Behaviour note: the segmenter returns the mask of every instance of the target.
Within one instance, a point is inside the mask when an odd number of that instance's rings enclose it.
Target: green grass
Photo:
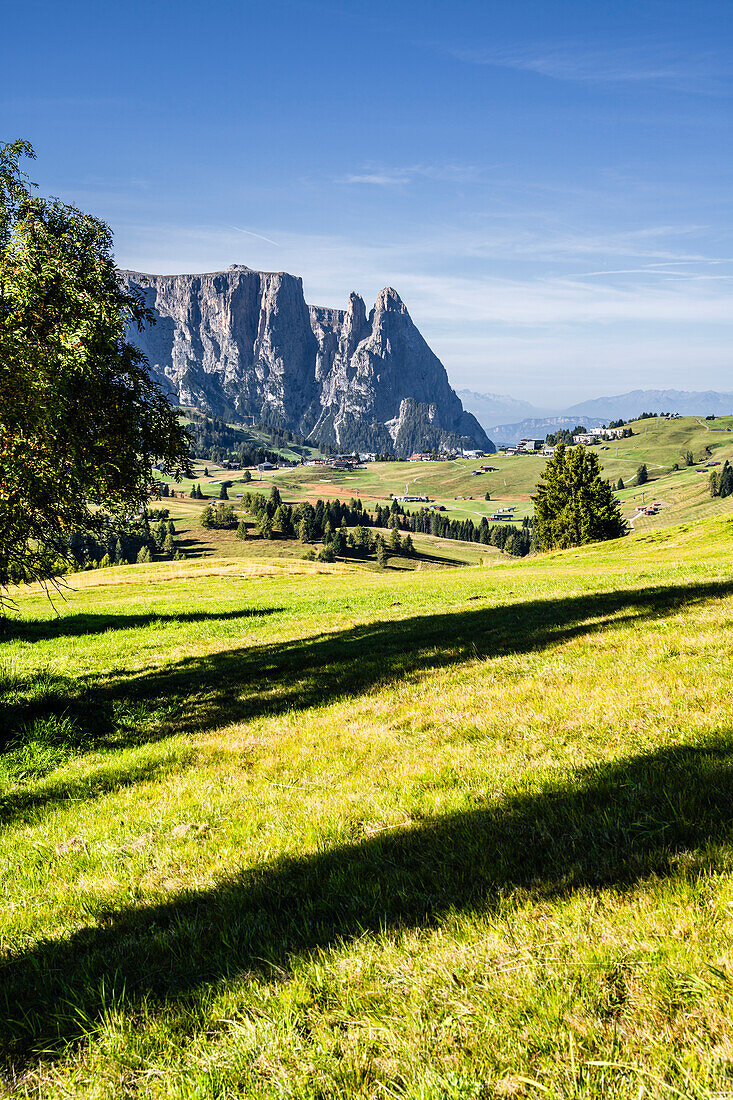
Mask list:
[[[347,500],[358,495],[367,505],[387,502],[390,494],[423,493],[444,506],[450,519],[471,519],[476,523],[498,509],[514,505],[517,522],[533,513],[531,498],[546,462],[541,456],[494,456],[488,459],[417,463],[405,462],[373,463],[353,471],[335,471],[327,468],[299,467],[258,476],[248,486],[236,472],[223,471],[213,463],[196,463],[196,481],[217,496],[221,478],[235,480],[230,493],[233,501],[249,488],[267,493],[274,484],[289,503],[332,497]],[[634,520],[634,529],[643,530],[730,512],[731,500],[712,500],[708,486],[709,472],[684,467],[686,451],[691,451],[699,465],[709,460],[733,460],[733,417],[718,418],[714,421],[688,417],[669,421],[656,418],[633,423],[634,436],[593,448],[605,474],[615,485],[621,477],[628,488],[618,494],[624,516]],[[663,505],[656,517],[636,516],[641,505],[656,499]],[[643,462],[648,466],[650,481],[643,489],[634,487],[636,471]],[[495,465],[498,471],[476,476],[472,473],[483,463]],[[188,493],[194,481],[184,481],[178,487]],[[208,481],[202,475],[207,464],[210,472]],[[670,472],[675,463],[682,467],[678,472]],[[487,490],[491,496],[489,503],[483,499]]]
[[[3,635],[0,692],[5,738],[0,760],[0,1067],[5,1090],[15,1096],[467,1098],[520,1096],[721,1098],[733,1094],[733,850],[730,624],[733,620],[733,522],[720,518],[489,568],[380,572],[286,560],[212,558],[74,575],[55,618],[42,592],[21,590]]]

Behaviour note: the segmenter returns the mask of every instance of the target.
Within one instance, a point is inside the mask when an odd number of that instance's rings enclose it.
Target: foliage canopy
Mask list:
[[[560,443],[543,471],[544,484],[538,485],[536,494],[533,498],[535,507],[534,531],[536,542],[540,549],[564,548],[621,536],[625,530],[619,507],[608,482],[601,477],[599,462],[595,454],[581,445],[570,449]]]
[[[0,148],[0,589],[15,581],[44,579],[53,573],[58,557],[65,558],[73,532],[101,529],[106,521],[100,509],[129,510],[142,507],[147,498],[153,460],[161,459],[177,476],[188,470],[188,440],[176,413],[149,374],[145,356],[126,339],[128,329],[154,323],[141,294],[124,288],[113,262],[111,232],[103,222],[57,200],[38,198],[18,162],[35,156],[28,142],[18,141]]]

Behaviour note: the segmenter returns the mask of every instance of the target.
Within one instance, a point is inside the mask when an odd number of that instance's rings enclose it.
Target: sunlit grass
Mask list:
[[[5,1085],[19,1096],[288,1097],[723,1097],[733,1093],[733,883],[730,702],[733,524],[721,519],[494,568],[401,574],[304,563],[204,561],[113,569],[74,576],[56,619],[40,591],[18,593],[19,614],[6,625],[0,686],[6,741],[0,760],[0,850],[4,879],[0,925],[0,1031]]]

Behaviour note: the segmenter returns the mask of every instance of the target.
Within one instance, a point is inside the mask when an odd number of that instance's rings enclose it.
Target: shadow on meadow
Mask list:
[[[62,715],[77,754],[92,749],[110,751],[153,742],[175,734],[191,735],[234,722],[327,704],[403,680],[416,680],[433,670],[468,660],[535,652],[620,625],[632,626],[671,615],[682,608],[733,594],[733,582],[707,582],[676,586],[615,591],[486,607],[465,601],[453,611],[374,622],[328,633],[190,657],[156,670],[130,673],[120,671],[74,680],[45,673],[11,683],[0,696],[5,734],[0,746],[10,753],[33,731],[53,740],[53,724]],[[43,811],[45,800],[51,807],[64,796],[60,786],[22,797],[12,793],[4,797],[0,812],[5,823]],[[104,781],[99,792],[112,790]],[[187,621],[184,614],[169,619]],[[93,798],[93,784],[86,795]]]
[[[467,660],[530,653],[619,626],[632,626],[674,614],[684,607],[733,594],[733,582],[729,581],[603,592],[485,607],[466,601],[450,611],[384,620],[299,638],[193,656],[155,670],[129,673],[121,671],[60,684],[45,697],[7,700],[7,730],[64,706],[67,714],[79,713],[80,723],[90,734],[105,737],[114,708],[131,707],[139,713],[165,706],[165,734],[199,732],[231,723],[327,704]],[[129,736],[135,743],[157,737],[155,729],[145,732],[138,721]],[[115,745],[127,743],[125,736],[115,738]]]
[[[235,722],[326,704],[464,661],[534,652],[617,626],[631,626],[670,615],[688,606],[733,594],[733,581],[714,581],[611,591],[485,607],[468,601],[485,599],[482,593],[446,612],[388,619],[293,639],[193,656],[151,671],[118,670],[75,679],[41,673],[42,691],[20,680],[0,686],[6,745],[31,723],[62,713],[78,725],[81,746],[85,738],[94,746],[115,748],[148,742],[173,733],[191,734]],[[170,616],[168,621],[195,621],[203,612]],[[209,618],[234,618],[241,612],[226,612]],[[130,710],[136,716],[133,722],[119,721]],[[145,616],[132,616],[125,621],[134,626]],[[122,630],[126,617],[114,616]],[[271,614],[275,609],[265,609],[254,614]],[[42,628],[52,624],[28,624]]]
[[[161,627],[219,621],[231,621],[280,613],[284,608],[251,609],[247,608],[220,612],[198,612],[126,614],[122,613],[82,613],[41,620],[25,620],[14,618],[0,618],[0,639],[5,641],[20,640],[32,642],[65,637],[83,637],[111,631],[145,628],[157,625]]]
[[[365,935],[432,927],[455,912],[486,913],[525,902],[558,899],[580,889],[624,888],[678,874],[697,881],[702,871],[729,865],[733,825],[733,737],[728,733],[697,747],[676,747],[576,771],[532,793],[507,792],[501,799],[328,850],[254,867],[210,889],[183,894],[164,904],[116,909],[100,916],[99,923],[57,941],[45,941],[8,955],[0,968],[0,1045],[11,1075],[36,1057],[51,1057],[95,1027],[110,1005],[132,1014],[146,1001],[148,1010],[179,1018],[184,1030],[207,1025],[208,1017],[197,1015],[197,996],[214,984],[238,979],[265,983],[286,981],[298,959]]]

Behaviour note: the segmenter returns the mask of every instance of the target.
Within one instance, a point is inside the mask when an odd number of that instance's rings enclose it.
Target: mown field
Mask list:
[[[727,1097],[733,1095],[733,743],[730,708],[733,522],[720,518],[490,568],[379,572],[298,561],[215,558],[118,568],[74,575],[55,615],[41,591],[19,591],[2,640],[3,751],[0,755],[0,1070],[7,1095],[54,1097],[395,1097],[425,1100],[506,1097]]]

